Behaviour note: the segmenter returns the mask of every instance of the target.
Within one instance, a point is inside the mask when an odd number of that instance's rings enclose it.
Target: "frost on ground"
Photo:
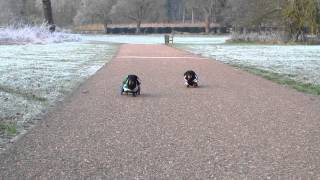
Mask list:
[[[295,45],[291,46],[287,45],[258,45],[236,44],[205,45],[186,45],[178,45],[179,48],[185,49],[193,53],[218,60],[229,64],[233,64],[249,66],[285,75],[298,81],[308,83],[316,84],[320,85],[320,46],[311,46]]]
[[[29,45],[0,45],[0,120],[12,122],[17,124],[18,132],[22,132],[26,127],[36,119],[38,115],[46,111],[48,107],[58,101],[61,101],[66,94],[70,93],[73,89],[90,76],[92,75],[113,57],[117,49],[117,45],[104,44],[100,43],[98,44],[88,43],[71,42],[67,43],[40,45],[31,44]],[[9,141],[0,134],[0,150],[1,148],[1,141]]]
[[[92,41],[97,41],[113,43],[137,44],[164,44],[165,40],[164,39],[164,35],[101,35],[97,36],[93,35],[87,35],[82,37],[83,40]],[[174,43],[177,44],[223,44],[230,37],[226,36],[217,36],[189,35],[174,35]]]
[[[277,43],[288,42],[290,39],[287,35],[282,33],[276,32],[270,32],[266,31],[268,32],[259,32],[241,33],[233,32],[231,37],[232,41],[238,41],[255,42],[274,43]]]
[[[61,32],[55,32],[53,33],[49,32],[49,29],[46,24],[44,24],[40,26],[20,25],[15,25],[9,26],[5,28],[0,28],[0,45],[3,44],[45,44],[54,43],[69,42],[78,41],[80,40],[80,36],[72,34]]]

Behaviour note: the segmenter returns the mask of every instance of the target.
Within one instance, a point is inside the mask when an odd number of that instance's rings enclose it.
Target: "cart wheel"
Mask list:
[[[140,87],[137,92],[137,95],[140,95]]]

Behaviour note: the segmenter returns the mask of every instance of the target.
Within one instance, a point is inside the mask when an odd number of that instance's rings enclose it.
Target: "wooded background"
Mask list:
[[[138,27],[143,23],[202,23],[207,30],[211,23],[218,23],[224,26],[230,26],[239,31],[246,30],[270,27],[276,29],[284,30],[298,36],[303,32],[307,31],[314,34],[318,34],[320,25],[320,0],[52,0],[53,16],[56,24],[63,27],[71,27],[76,25],[93,24],[101,23],[102,24],[135,23]],[[0,0],[0,24],[5,25],[20,22],[27,24],[39,24],[43,22],[43,0]]]

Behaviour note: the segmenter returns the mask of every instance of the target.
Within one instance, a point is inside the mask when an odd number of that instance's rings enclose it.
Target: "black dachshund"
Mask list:
[[[188,71],[184,73],[185,85],[188,87],[198,87],[198,78],[196,73],[192,70],[188,70]]]
[[[140,95],[140,86],[141,84],[139,79],[138,76],[134,75],[128,75],[123,82],[121,88],[121,96],[124,92],[125,93],[127,94],[132,93],[133,96]]]

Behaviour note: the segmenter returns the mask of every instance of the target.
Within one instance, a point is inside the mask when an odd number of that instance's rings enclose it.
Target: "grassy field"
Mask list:
[[[65,96],[72,92],[76,87],[92,75],[113,57],[119,47],[113,44],[84,41],[84,42],[53,43],[42,45],[35,44],[21,45],[2,45],[0,49],[0,142],[0,152],[2,145],[9,141],[11,137],[19,134],[33,125],[46,112],[48,108],[54,105],[55,103],[63,100]]]
[[[229,64],[240,69],[244,70],[248,72],[262,77],[266,79],[270,80],[279,84],[288,86],[301,92],[307,93],[315,95],[320,95],[320,85],[318,85],[310,83],[305,83],[294,80],[289,77],[292,75],[288,75],[276,73],[265,70],[260,69],[253,67],[241,65],[231,64]]]

